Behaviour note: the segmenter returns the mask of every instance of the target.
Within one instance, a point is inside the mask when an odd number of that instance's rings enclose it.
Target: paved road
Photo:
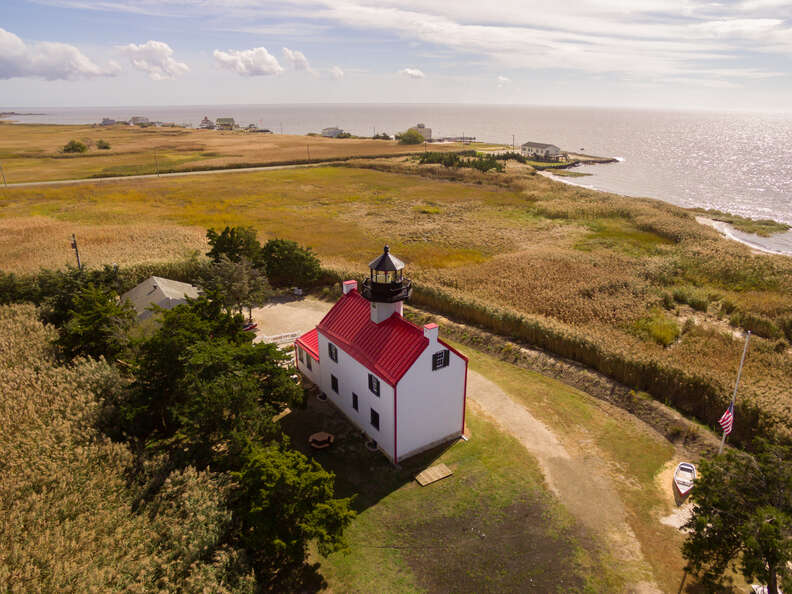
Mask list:
[[[286,165],[277,165],[229,169],[221,169],[179,172],[158,174],[151,174],[94,178],[88,178],[68,180],[45,181],[14,183],[7,184],[7,188],[22,187],[46,186],[88,183],[99,183],[109,181],[172,177],[215,174],[245,172],[286,169],[305,168],[324,166],[334,161],[318,163]]]

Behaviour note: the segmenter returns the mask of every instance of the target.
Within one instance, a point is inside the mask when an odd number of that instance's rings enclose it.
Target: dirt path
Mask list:
[[[579,521],[593,532],[602,535],[614,560],[627,570],[622,573],[636,577],[628,587],[630,592],[649,593],[661,592],[653,582],[652,572],[642,555],[640,544],[628,523],[622,501],[613,486],[610,474],[601,459],[592,452],[570,452],[548,427],[531,415],[525,407],[512,399],[497,385],[476,372],[468,371],[468,398],[484,413],[489,416],[504,430],[516,438],[538,461],[549,486],[565,506]]]

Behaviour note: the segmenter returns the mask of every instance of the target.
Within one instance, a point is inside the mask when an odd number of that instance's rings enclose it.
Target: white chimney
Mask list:
[[[435,342],[438,340],[439,328],[436,323],[430,323],[423,326],[424,336],[430,340],[430,342]]]
[[[357,289],[358,285],[356,280],[348,280],[343,282],[343,294],[345,295],[351,291]]]

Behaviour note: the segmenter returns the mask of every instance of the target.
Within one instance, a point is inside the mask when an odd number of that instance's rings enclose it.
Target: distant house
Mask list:
[[[186,302],[187,298],[196,299],[199,295],[199,290],[193,285],[160,277],[152,276],[121,296],[121,301],[129,301],[137,313],[138,322],[153,316],[153,312],[146,309],[154,305],[161,307],[168,310]]]
[[[202,120],[199,125],[199,129],[215,129],[215,125],[211,120],[210,121],[206,115]]]
[[[343,133],[343,130],[337,127],[328,127],[321,130],[321,136],[331,138],[336,138]]]
[[[426,141],[430,141],[432,138],[432,129],[427,127],[423,123],[419,123],[415,126],[408,129],[411,131],[415,131],[422,135]]]
[[[117,124],[116,120],[109,118],[103,118],[101,124],[99,125],[106,126],[111,126]]]
[[[149,118],[142,116],[132,116],[129,121],[129,125],[148,125],[150,122]]]
[[[558,157],[561,153],[561,149],[556,145],[532,142],[527,142],[521,145],[521,152],[523,156],[535,156],[545,158],[551,158]]]
[[[216,129],[221,130],[232,130],[237,127],[236,123],[234,119],[235,118],[226,117],[222,118],[217,118],[215,122]]]

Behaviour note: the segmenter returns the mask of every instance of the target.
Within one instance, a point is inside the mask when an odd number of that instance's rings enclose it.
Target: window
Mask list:
[[[298,347],[298,349],[299,361],[302,362],[304,361],[304,351],[302,350],[303,349]]]
[[[357,411],[359,410],[358,405],[358,398],[357,394],[353,393],[352,396],[352,405],[353,409]]]
[[[450,356],[448,348],[435,353],[432,358],[432,371],[443,368],[449,365]]]
[[[377,396],[381,395],[380,394],[380,386],[378,378],[369,373],[368,378],[368,385],[371,392]]]
[[[370,411],[370,420],[371,424],[375,429],[379,430],[379,413],[372,409]]]
[[[332,375],[331,376],[331,387],[334,392],[338,393],[338,380],[336,376]]]
[[[338,352],[337,348],[334,344],[330,343],[328,343],[328,350],[329,356],[332,361],[337,362],[338,360]]]
[[[306,361],[307,369],[310,370],[312,369],[312,360],[309,354],[306,357]]]

